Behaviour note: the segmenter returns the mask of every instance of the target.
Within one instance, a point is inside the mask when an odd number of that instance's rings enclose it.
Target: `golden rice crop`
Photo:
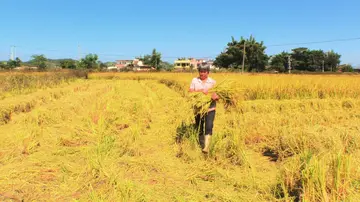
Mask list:
[[[23,84],[22,91],[11,92],[0,101],[0,181],[0,201],[39,201],[44,200],[73,201],[298,201],[356,201],[360,196],[360,112],[360,87],[353,84],[358,82],[359,76],[286,75],[210,74],[219,84],[206,95],[187,92],[191,81],[198,74],[192,73],[97,73],[88,75],[90,79],[67,82],[48,88]],[[217,105],[213,138],[209,155],[204,156],[198,144],[198,135],[193,126],[194,122],[192,107],[195,101],[188,98],[198,95],[208,104],[212,92],[216,92],[224,102],[229,101],[233,106],[227,108],[222,104]],[[31,79],[38,74],[30,74],[23,78]]]
[[[83,71],[72,70],[64,71],[46,72],[23,72],[25,73],[20,72],[16,72],[0,73],[0,100],[10,96],[13,94],[23,94],[33,92],[39,89],[53,87],[57,86],[64,83],[68,83],[73,81],[79,78],[87,78],[87,72]]]
[[[314,98],[318,99],[337,98],[360,98],[360,86],[354,84],[358,82],[360,78],[360,75],[289,75],[245,74],[244,75],[235,73],[210,73],[210,77],[218,81],[227,80],[234,80],[236,83],[238,88],[242,90],[243,98],[245,100],[274,99],[278,100],[295,99],[309,99]],[[134,80],[147,79],[175,81],[182,86],[188,89],[192,78],[197,77],[197,73],[97,73],[89,75],[89,78],[104,79],[129,79]]]

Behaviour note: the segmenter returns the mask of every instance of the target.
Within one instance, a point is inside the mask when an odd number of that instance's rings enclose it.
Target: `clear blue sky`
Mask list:
[[[91,53],[97,53],[102,61],[108,61],[129,58],[150,53],[154,47],[163,54],[164,60],[172,61],[177,57],[214,57],[222,51],[233,35],[237,40],[242,36],[254,35],[257,40],[262,40],[267,45],[301,42],[307,42],[360,37],[360,0],[304,0],[300,1],[280,0],[273,1],[267,0],[254,0],[250,1],[238,0],[184,0],[180,1],[162,0],[134,0],[130,1],[122,0],[93,0],[0,0],[0,60],[8,59],[11,45],[17,45],[17,55],[24,60],[28,60],[32,54],[44,54],[49,58],[76,58],[78,54],[78,44],[80,45],[82,54]],[[342,62],[360,65],[360,40],[355,41],[337,42],[320,44],[302,45],[313,49],[334,50],[342,55]],[[268,47],[267,53],[272,54],[289,50],[299,46],[283,46],[279,47]]]

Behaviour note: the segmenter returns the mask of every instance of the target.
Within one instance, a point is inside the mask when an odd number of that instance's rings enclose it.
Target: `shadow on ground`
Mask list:
[[[175,141],[177,144],[181,144],[183,141],[188,140],[193,142],[191,143],[198,143],[197,136],[198,138],[198,133],[194,124],[188,124],[184,122],[183,122],[177,127],[176,132]]]

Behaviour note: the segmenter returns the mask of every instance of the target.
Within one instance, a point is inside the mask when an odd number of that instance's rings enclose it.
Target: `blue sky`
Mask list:
[[[91,53],[97,53],[102,61],[108,61],[129,58],[150,53],[154,47],[163,54],[164,60],[172,61],[177,57],[214,57],[222,51],[233,35],[236,39],[252,34],[258,40],[262,40],[267,45],[302,42],[307,42],[360,37],[360,0],[304,0],[300,1],[280,0],[273,1],[267,0],[238,1],[232,0],[184,0],[180,1],[162,0],[139,0],[125,1],[105,0],[99,1],[69,0],[0,0],[0,60],[9,59],[10,45],[16,45],[17,55],[24,60],[28,60],[32,54],[44,54],[49,58],[78,58],[78,45],[80,45],[82,54]],[[360,65],[360,40],[351,41],[304,45],[312,49],[334,50],[342,55],[342,62]],[[299,46],[284,46],[268,47],[267,54],[273,54],[283,51],[287,51]]]

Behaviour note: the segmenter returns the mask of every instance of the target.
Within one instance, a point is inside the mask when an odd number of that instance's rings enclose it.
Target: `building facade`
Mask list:
[[[123,70],[127,67],[134,71],[150,71],[155,70],[155,68],[151,66],[147,65],[144,65],[142,61],[138,59],[134,59],[132,60],[117,60],[116,62],[115,69],[117,69],[119,71]],[[114,68],[112,67],[111,67],[107,69],[114,70]]]
[[[118,70],[120,70],[132,64],[133,60],[117,60],[116,63],[116,65],[115,65]]]
[[[179,59],[174,61],[174,69],[177,70],[189,70],[196,69],[200,66],[207,66],[211,69],[215,69],[216,68],[213,64],[213,60],[206,59],[200,58],[201,59],[189,58],[179,58]]]

